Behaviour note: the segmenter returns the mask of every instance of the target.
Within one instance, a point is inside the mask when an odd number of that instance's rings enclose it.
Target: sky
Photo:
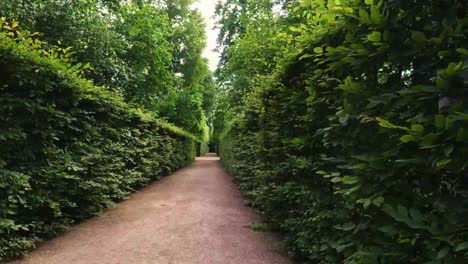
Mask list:
[[[209,65],[211,70],[213,71],[215,70],[219,60],[219,54],[212,50],[216,48],[216,42],[218,31],[213,29],[215,22],[213,18],[214,13],[216,4],[219,0],[196,0],[198,1],[194,4],[194,8],[197,8],[203,16],[205,18],[206,28],[205,27],[207,38],[207,46],[204,51],[203,56],[209,60]]]

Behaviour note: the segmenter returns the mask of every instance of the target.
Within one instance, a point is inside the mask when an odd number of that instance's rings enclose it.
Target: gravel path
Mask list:
[[[277,242],[269,233],[252,231],[249,227],[250,222],[258,220],[258,216],[250,209],[243,205],[243,197],[222,167],[217,157],[212,154],[199,158],[191,165],[141,190],[116,207],[105,212],[102,216],[93,218],[72,228],[62,236],[44,243],[25,258],[11,263],[30,264],[172,264],[287,264],[291,263],[278,247]]]

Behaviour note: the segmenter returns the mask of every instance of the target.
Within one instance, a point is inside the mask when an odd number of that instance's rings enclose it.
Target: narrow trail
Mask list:
[[[23,264],[165,264],[287,264],[291,263],[278,247],[277,242],[271,234],[263,232],[254,232],[249,227],[250,222],[258,220],[258,215],[243,204],[243,197],[222,167],[218,158],[211,153],[198,159],[191,165],[141,190],[116,207],[105,212],[102,216],[93,218],[75,226],[61,236],[44,243],[26,257],[10,263]]]

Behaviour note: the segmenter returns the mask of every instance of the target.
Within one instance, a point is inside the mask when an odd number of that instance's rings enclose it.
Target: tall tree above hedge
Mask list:
[[[122,95],[127,102],[158,114],[169,121],[199,135],[207,134],[208,113],[204,112],[203,95],[209,88],[205,90],[203,79],[211,76],[201,55],[205,44],[204,24],[199,13],[191,8],[192,1],[154,1],[150,0],[136,1],[109,1],[99,0],[71,1],[54,0],[50,1],[36,0],[6,0],[0,2],[0,15],[20,21],[23,28],[42,34],[41,38],[50,47],[70,48],[73,52],[74,62],[92,66],[86,70],[86,77],[93,80],[96,85],[106,86],[115,93]],[[171,113],[177,111],[181,118],[176,120]],[[180,111],[181,105],[189,111]]]

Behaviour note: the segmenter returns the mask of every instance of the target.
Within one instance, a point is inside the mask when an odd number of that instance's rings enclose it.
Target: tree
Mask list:
[[[49,1],[39,0],[5,0],[0,3],[0,15],[17,18],[23,27],[35,32],[39,32],[50,48],[62,48],[73,52],[72,61],[84,65],[90,64],[85,75],[97,85],[106,86],[126,101],[138,107],[147,109],[167,120],[199,135],[206,135],[206,110],[202,108],[204,97],[214,90],[210,88],[204,92],[204,84],[210,84],[211,75],[201,55],[205,45],[204,23],[200,14],[191,8],[192,1],[188,0],[169,1],[157,0],[137,0],[127,1],[105,0],[62,1],[56,0]]]

